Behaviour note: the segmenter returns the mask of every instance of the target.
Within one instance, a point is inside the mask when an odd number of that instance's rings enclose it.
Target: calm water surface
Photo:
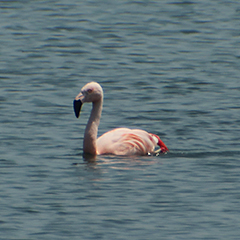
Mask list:
[[[0,239],[138,239],[239,239],[240,231],[240,119],[240,47],[240,4],[236,1],[143,1],[83,1],[71,0],[25,1],[1,1],[0,6],[0,144]],[[91,105],[84,105],[80,119],[75,118],[72,107],[72,101],[83,85],[92,80],[97,81],[102,85],[105,93],[104,105],[99,134],[119,126],[141,128],[159,135],[170,149],[168,155],[139,157],[98,156],[95,161],[82,158],[83,133]]]

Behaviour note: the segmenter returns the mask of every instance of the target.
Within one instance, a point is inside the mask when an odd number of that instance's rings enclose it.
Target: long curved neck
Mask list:
[[[96,143],[98,130],[98,126],[99,126],[102,109],[103,99],[98,100],[100,101],[94,102],[92,104],[92,110],[86,127],[84,136],[83,149],[84,153],[88,153],[94,155],[98,154],[97,153],[97,147]]]

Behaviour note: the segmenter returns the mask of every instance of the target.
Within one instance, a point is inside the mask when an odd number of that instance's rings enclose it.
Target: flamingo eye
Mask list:
[[[89,94],[93,92],[93,90],[92,89],[88,89],[87,91]]]

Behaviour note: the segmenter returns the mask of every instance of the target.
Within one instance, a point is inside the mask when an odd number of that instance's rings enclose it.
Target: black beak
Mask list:
[[[78,119],[80,115],[80,112],[82,104],[81,100],[75,100],[74,99],[73,104],[75,115]]]

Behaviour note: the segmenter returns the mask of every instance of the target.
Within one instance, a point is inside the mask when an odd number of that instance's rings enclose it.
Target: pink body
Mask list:
[[[92,102],[93,106],[90,117],[87,124],[85,131],[84,138],[83,151],[90,154],[95,155],[105,154],[124,155],[145,155],[149,153],[153,153],[155,151],[155,147],[158,146],[161,148],[161,152],[166,152],[169,150],[166,146],[157,135],[149,133],[143,130],[138,129],[118,128],[110,131],[97,138],[98,126],[99,126],[102,109],[103,97],[103,92],[101,87],[97,82],[92,82],[85,85],[74,101],[74,108],[76,116],[79,117],[80,110],[83,103],[88,102]]]
[[[100,137],[97,140],[97,154],[107,154],[109,153],[117,155],[144,155],[151,152],[154,152],[155,148],[156,145],[157,147],[157,141],[150,134],[143,130],[138,129],[118,128],[104,134]]]

